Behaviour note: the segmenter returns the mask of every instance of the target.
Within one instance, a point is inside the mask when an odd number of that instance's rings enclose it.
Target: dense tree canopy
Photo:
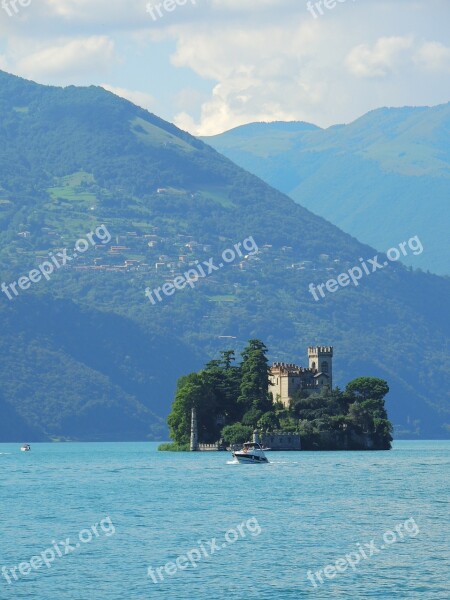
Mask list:
[[[252,339],[242,353],[242,363],[234,366],[234,352],[221,352],[221,359],[210,361],[203,370],[180,379],[172,409],[168,421],[176,449],[189,444],[192,407],[196,407],[200,442],[214,442],[220,439],[227,444],[237,444],[249,440],[254,429],[270,432],[280,429],[299,432],[306,446],[320,446],[320,435],[327,432],[342,437],[355,435],[370,437],[377,448],[384,449],[390,448],[392,427],[388,419],[384,404],[384,396],[389,390],[387,383],[379,378],[361,377],[350,382],[345,390],[324,388],[320,392],[307,395],[302,390],[295,394],[288,409],[279,403],[273,404],[269,393],[268,368],[266,353],[268,348],[261,341]]]
[[[268,394],[268,363],[266,355],[267,349],[263,343],[258,340],[250,340],[242,355],[242,364],[234,365],[235,357],[233,351],[221,351],[221,359],[210,361],[200,373],[193,373],[179,380],[176,395],[168,421],[172,438],[178,446],[188,443],[190,436],[190,417],[192,408],[196,407],[199,435],[199,439],[204,442],[213,442],[219,439],[224,423],[228,425],[240,422],[251,432],[263,414],[263,410],[271,410],[272,404]]]
[[[252,428],[244,425],[240,423],[235,424],[226,426],[222,431],[222,437],[225,443],[232,445],[238,445],[250,440],[253,432]]]
[[[269,371],[267,355],[267,347],[259,340],[254,339],[249,341],[247,347],[242,354],[243,361],[241,367],[241,374],[240,395],[237,402],[248,411],[252,409],[264,411],[269,411],[273,403],[269,397]]]
[[[385,397],[389,391],[389,388],[386,381],[373,377],[358,377],[346,385],[346,392],[356,397],[364,400],[368,399],[379,400]]]

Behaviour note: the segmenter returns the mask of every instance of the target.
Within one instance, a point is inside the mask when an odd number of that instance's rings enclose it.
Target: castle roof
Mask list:
[[[294,364],[278,363],[274,363],[270,369],[271,374],[277,374],[283,376],[303,376],[314,372],[312,369],[299,366]]]

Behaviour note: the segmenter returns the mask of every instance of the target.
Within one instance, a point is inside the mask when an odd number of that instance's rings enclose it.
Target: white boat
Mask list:
[[[28,444],[23,444],[20,449],[23,452],[27,452],[31,451],[31,446]]]
[[[239,463],[246,464],[260,464],[269,462],[264,453],[262,448],[260,444],[255,442],[247,442],[243,444],[242,450],[233,451],[233,456]]]

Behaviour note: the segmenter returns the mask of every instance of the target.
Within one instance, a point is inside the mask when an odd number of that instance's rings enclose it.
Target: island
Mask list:
[[[236,364],[234,350],[222,351],[219,359],[208,362],[201,371],[184,376],[178,380],[176,392],[168,422],[172,443],[159,445],[160,450],[180,451],[199,450],[221,450],[256,438],[266,447],[277,450],[390,450],[392,441],[392,425],[388,418],[384,399],[389,390],[388,382],[375,377],[364,376],[351,380],[343,391],[332,384],[333,346],[313,346],[308,348],[309,367],[301,367],[291,363],[275,363],[269,368],[268,349],[261,340],[251,339],[241,355],[241,362]]]

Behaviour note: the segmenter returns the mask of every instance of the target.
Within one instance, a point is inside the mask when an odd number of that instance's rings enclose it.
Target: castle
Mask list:
[[[308,352],[309,368],[300,367],[294,364],[278,363],[274,363],[270,369],[269,376],[269,391],[273,396],[274,402],[280,401],[285,407],[289,407],[289,403],[295,392],[302,391],[308,394],[320,391],[323,387],[327,386],[332,390],[332,368],[333,346],[317,346],[308,348]]]

